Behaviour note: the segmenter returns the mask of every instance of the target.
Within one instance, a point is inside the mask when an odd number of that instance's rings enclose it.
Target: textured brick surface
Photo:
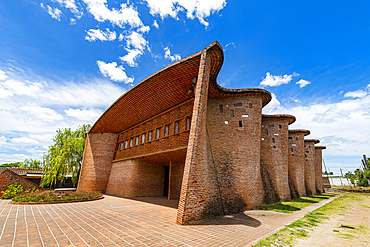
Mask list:
[[[306,194],[309,196],[315,194],[316,194],[315,177],[315,165],[316,167],[315,160],[315,148],[314,144],[318,143],[320,141],[313,139],[306,139],[304,140],[305,152],[305,182]]]
[[[288,160],[289,156],[288,135],[288,125],[295,121],[295,117],[288,115],[262,115],[261,142],[261,174],[264,187],[264,203],[269,204],[290,199],[290,190],[288,182]]]
[[[291,198],[294,199],[306,195],[305,182],[305,155],[304,140],[304,136],[305,136],[311,133],[307,130],[301,130],[289,130],[289,137],[288,141],[289,145],[288,165],[289,169],[288,178],[291,194]]]
[[[323,182],[322,173],[322,150],[327,148],[324,146],[315,146],[315,178],[316,194],[320,194],[324,192]]]
[[[168,198],[171,199],[178,199],[180,198],[181,188],[184,170],[184,164],[172,162],[170,163],[169,178],[169,189]]]
[[[89,133],[87,137],[82,164],[78,186],[77,191],[97,191],[105,193],[111,169],[112,161],[113,156],[117,138],[117,134],[109,133]]]
[[[0,191],[5,191],[8,187],[10,185],[16,183],[20,186],[21,184],[25,191],[26,190],[34,188],[37,189],[41,189],[38,185],[18,175],[12,171],[8,169],[4,169],[0,174]]]

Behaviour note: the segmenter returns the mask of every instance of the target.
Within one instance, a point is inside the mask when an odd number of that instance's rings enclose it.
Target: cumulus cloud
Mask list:
[[[7,138],[4,136],[0,136],[0,146],[6,144],[7,142]]]
[[[8,78],[8,77],[4,71],[0,70],[0,80],[4,80]]]
[[[103,41],[112,41],[116,39],[116,33],[117,32],[113,31],[112,32],[107,28],[105,32],[99,29],[89,29],[87,32],[86,30],[87,34],[85,37],[85,39],[91,42],[94,41],[98,40]]]
[[[143,24],[136,9],[131,5],[124,3],[120,5],[121,9],[116,9],[112,8],[111,10],[108,8],[106,0],[83,0],[87,6],[87,10],[92,14],[97,21],[101,22],[108,21],[115,25],[116,25],[122,28],[127,24],[133,27],[139,27],[143,25]]]
[[[271,101],[263,108],[263,112],[265,113],[272,114],[274,110],[280,106],[281,104],[274,93],[271,93]]]
[[[181,59],[181,55],[179,54],[174,54],[172,55],[169,47],[165,47],[164,49],[165,53],[165,56],[163,56],[167,59],[170,59],[172,61],[177,61]]]
[[[11,79],[3,82],[0,82],[0,97],[5,94],[6,95],[10,96],[14,94],[16,95],[20,95],[37,96],[38,93],[43,89],[45,85],[41,83],[37,82],[21,81]],[[3,92],[7,91],[7,93]]]
[[[83,11],[79,9],[75,1],[76,0],[52,0],[58,2],[61,6],[69,9],[76,17],[80,19],[82,16],[83,15]]]
[[[70,25],[76,25],[76,19],[72,18],[70,18]]]
[[[40,6],[47,11],[48,14],[53,18],[59,21],[60,21],[60,17],[62,13],[61,9],[55,8],[54,9],[48,5],[45,7],[42,2],[40,5]]]
[[[67,116],[79,119],[79,120],[88,121],[92,122],[98,119],[98,118],[102,113],[102,111],[98,109],[92,109],[94,108],[88,109],[74,109],[70,108],[63,111],[65,112]]]
[[[300,79],[302,80],[300,80],[297,82],[295,83],[297,84],[301,87],[299,88],[302,88],[310,84],[312,82],[310,82],[306,80]]]
[[[153,25],[156,29],[159,29],[159,26],[156,20],[154,20]]]
[[[268,87],[279,86],[284,84],[288,84],[291,81],[293,77],[298,76],[299,76],[299,74],[294,72],[292,75],[288,75],[286,74],[282,76],[277,75],[277,76],[272,75],[268,72],[267,72],[265,77],[260,84],[260,86],[270,86]]]
[[[181,11],[187,12],[186,13],[187,18],[192,19],[197,18],[201,23],[207,27],[210,24],[204,19],[212,14],[221,10],[226,6],[226,0],[201,0],[203,1],[197,0],[166,0],[162,1],[152,0],[145,0],[147,4],[150,9],[150,14],[154,16],[159,15],[163,20],[167,15],[173,18],[178,19],[178,13]]]
[[[9,140],[14,143],[27,144],[34,144],[36,145],[40,143],[36,140],[26,137],[21,137],[17,138],[13,138]]]
[[[368,92],[367,92],[363,90],[358,90],[356,91],[348,92],[343,96],[345,97],[358,98],[362,98],[368,95]]]
[[[128,77],[122,65],[119,66],[118,67],[116,62],[108,63],[106,63],[102,61],[97,61],[98,66],[101,73],[106,77],[110,77],[110,79],[114,81],[127,83],[131,83],[135,80],[134,79],[133,77]]]
[[[32,118],[36,118],[41,119],[45,121],[58,121],[63,120],[63,116],[59,114],[54,110],[49,108],[42,107],[38,105],[35,103],[29,103],[24,106],[19,108],[23,113],[24,114],[31,117]]]
[[[147,48],[149,42],[145,40],[142,33],[134,32],[136,31],[131,31],[128,35],[124,36],[123,34],[120,34],[119,39],[121,42],[124,38],[126,41],[126,46],[125,50],[129,53],[126,55],[118,58],[125,62],[130,66],[135,67],[138,65],[136,61],[144,52],[145,48]]]

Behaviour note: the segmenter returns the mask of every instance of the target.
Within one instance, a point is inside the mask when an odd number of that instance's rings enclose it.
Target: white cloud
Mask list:
[[[4,80],[8,78],[8,77],[4,71],[0,70],[0,80]]]
[[[48,5],[45,7],[42,2],[40,5],[40,6],[47,11],[48,14],[53,18],[59,21],[60,21],[60,17],[62,13],[60,9],[56,8],[53,9],[53,8]]]
[[[36,145],[40,143],[36,140],[26,137],[21,137],[17,138],[13,138],[9,140],[14,143],[27,144],[32,144]]]
[[[70,10],[79,20],[82,17],[83,13],[77,6],[75,0],[51,0],[58,2],[62,7],[66,7],[66,8],[70,9]]]
[[[129,53],[123,57],[119,57],[122,61],[126,62],[129,66],[134,67],[138,65],[136,61],[144,52],[145,48],[149,47],[148,46],[148,43],[143,36],[143,34],[133,31],[131,31],[128,35],[124,36],[125,35],[120,34],[119,39],[120,41],[124,39],[126,40],[126,46],[125,50]]]
[[[312,82],[310,82],[306,80],[300,79],[302,80],[300,80],[297,82],[295,83],[297,84],[301,87],[299,88],[302,88],[310,84]]]
[[[99,29],[88,29],[90,30],[85,32],[87,32],[87,36],[86,34],[85,39],[91,42],[94,41],[98,40],[103,41],[112,41],[116,39],[116,35],[115,31],[112,31],[112,32],[107,28],[105,32]]]
[[[366,96],[367,95],[369,94],[365,91],[361,90],[356,90],[358,91],[348,92],[343,96],[345,97],[360,98],[362,98]]]
[[[54,110],[49,108],[42,107],[38,105],[35,103],[27,103],[25,106],[18,108],[22,111],[24,115],[29,116],[32,118],[37,118],[46,121],[58,121],[63,120],[63,116],[59,114]]]
[[[187,12],[186,13],[187,18],[192,19],[197,18],[201,23],[207,27],[210,24],[204,19],[212,14],[222,9],[226,6],[226,0],[201,0],[203,1],[197,0],[164,0],[160,1],[156,0],[145,0],[150,8],[150,14],[154,16],[159,15],[163,20],[165,16],[169,16],[173,18],[178,19],[178,13],[181,11]]]
[[[102,113],[102,111],[98,109],[92,109],[94,108],[88,109],[74,109],[70,108],[64,111],[65,112],[67,116],[76,118],[80,120],[94,122]]]
[[[4,136],[0,136],[0,146],[6,144],[7,142],[7,138]]]
[[[119,10],[115,9],[110,10],[107,6],[107,0],[82,0],[86,3],[88,11],[92,14],[97,21],[101,22],[108,21],[115,25],[116,25],[122,28],[127,24],[133,27],[139,27],[143,25],[143,24],[136,9],[134,7],[127,4],[121,4]]]
[[[179,54],[175,54],[171,55],[171,51],[170,51],[169,47],[165,47],[164,49],[165,53],[165,56],[163,56],[167,59],[170,59],[172,61],[177,61],[181,59],[181,55]]]
[[[156,20],[154,20],[153,25],[156,29],[159,29],[159,26]]]
[[[17,95],[25,95],[32,96],[36,97],[38,93],[42,90],[45,85],[37,82],[21,81],[11,79],[0,83],[0,95],[4,93],[1,93],[1,87],[2,85],[3,89],[8,91],[8,95],[16,94]]]
[[[76,25],[76,19],[72,18],[70,18],[70,25]]]
[[[109,77],[114,81],[127,83],[131,83],[135,80],[134,79],[133,77],[128,77],[125,71],[123,70],[125,70],[122,65],[119,66],[118,67],[116,62],[108,63],[106,63],[102,61],[97,61],[98,66],[100,71],[105,77]]]
[[[298,76],[299,74],[294,72],[292,75],[288,75],[286,74],[282,76],[276,76],[272,75],[268,72],[267,72],[265,77],[260,84],[262,86],[270,86],[268,87],[278,86],[283,84],[287,84],[291,81],[293,77]]]
[[[272,114],[275,109],[281,105],[281,104],[274,93],[271,93],[271,101],[263,108],[263,112],[267,114],[268,112],[268,114]]]

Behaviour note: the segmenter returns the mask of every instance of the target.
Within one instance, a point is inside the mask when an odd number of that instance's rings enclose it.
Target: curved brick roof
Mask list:
[[[321,142],[319,140],[315,139],[306,139],[303,141],[308,142],[314,142],[315,144]]]
[[[295,122],[296,120],[295,116],[286,114],[278,114],[270,115],[262,114],[262,118],[273,118],[284,119],[288,119],[289,121],[289,125]]]
[[[326,146],[315,146],[316,149],[326,149]]]
[[[290,132],[288,133],[303,133],[305,137],[306,136],[310,134],[310,131],[309,130],[301,129],[293,129],[288,131]]]
[[[227,89],[220,86],[216,83],[217,76],[222,66],[224,57],[221,45],[216,41],[203,50],[176,62],[158,71],[145,79],[130,89],[114,102],[102,115],[95,123],[89,133],[95,133],[99,132],[106,133],[116,133],[135,125],[168,109],[189,99],[194,97],[194,92],[188,93],[189,89],[193,83],[193,79],[197,77],[199,69],[200,60],[202,52],[209,52],[211,59],[211,65],[209,93],[209,98],[223,98],[250,95],[248,96],[256,95],[262,97],[264,107],[271,99],[271,93],[263,89]]]

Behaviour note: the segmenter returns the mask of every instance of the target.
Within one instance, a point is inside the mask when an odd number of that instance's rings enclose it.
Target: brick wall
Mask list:
[[[181,188],[184,170],[184,164],[179,163],[171,162],[170,166],[169,185],[169,189],[168,198],[171,199],[178,199],[180,198]]]
[[[22,185],[25,191],[26,190],[34,188],[43,190],[38,185],[20,176],[13,172],[8,169],[6,169],[1,173],[0,174],[0,191],[4,191],[7,189],[9,185],[16,183]]]
[[[143,161],[136,159],[128,160],[116,162],[115,161],[112,165],[111,173],[107,187],[106,194],[127,197],[134,197],[157,196],[164,196],[164,166]]]
[[[226,214],[238,212],[244,209],[249,209],[263,204],[263,190],[260,171],[260,142],[262,101],[261,97],[255,96],[242,96],[240,97],[221,99],[212,99],[208,101],[207,118],[207,128],[209,136],[209,143],[212,153],[209,162],[217,168],[218,183],[221,192],[223,205]],[[219,108],[222,107],[222,112]]]
[[[321,146],[315,146],[315,180],[316,190],[316,194],[319,194],[324,193],[323,181],[322,176],[322,150],[326,148],[327,147]]]
[[[304,141],[305,149],[305,169],[304,167],[305,175],[305,183],[306,193],[308,196],[316,194],[315,177],[315,149],[314,144],[317,143],[316,140],[310,139]]]
[[[114,160],[130,159],[136,157],[140,157],[144,155],[149,155],[154,153],[163,152],[177,148],[186,148],[188,143],[190,129],[186,129],[186,118],[191,119],[193,104],[193,99],[191,99],[141,123],[120,133],[118,136]],[[175,134],[175,123],[178,122],[178,132]],[[168,136],[165,136],[165,126],[168,126]],[[158,140],[156,137],[156,131],[158,128],[160,135]],[[149,140],[149,131],[151,134],[151,140]],[[138,143],[136,146],[136,138],[138,138]],[[130,147],[130,142],[132,141],[132,147]]]
[[[285,201],[290,199],[290,191],[288,181],[288,127],[290,120],[289,118],[283,117],[278,118],[264,115],[262,118],[261,139],[261,174],[264,187],[264,203],[267,204],[275,203],[281,201]]]
[[[309,134],[310,132],[306,130],[289,130],[289,137],[288,142],[289,146],[288,153],[288,180],[291,193],[291,198],[294,199],[306,195],[305,182],[305,155],[304,140],[304,136]]]
[[[105,193],[109,177],[111,171],[112,159],[113,158],[115,145],[116,145],[117,135],[112,133],[89,133],[87,137],[84,153],[80,175],[77,191],[97,191]]]

